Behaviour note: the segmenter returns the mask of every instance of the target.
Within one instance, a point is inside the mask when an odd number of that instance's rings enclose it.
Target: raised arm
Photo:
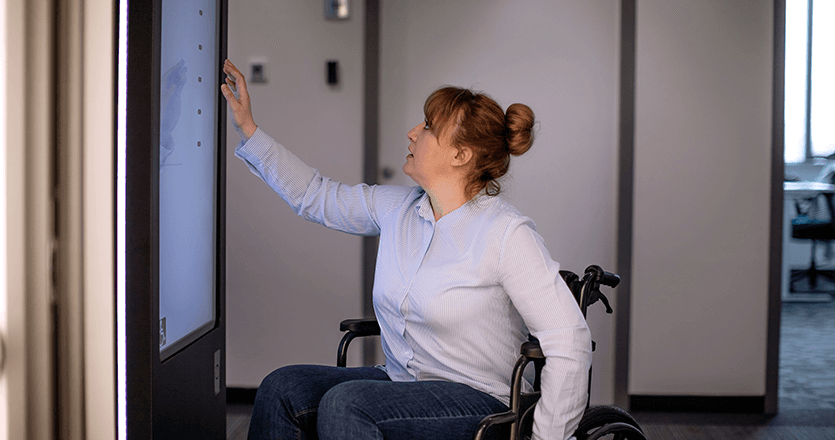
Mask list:
[[[380,229],[377,213],[382,203],[389,199],[384,193],[391,192],[391,188],[384,188],[362,184],[352,186],[346,185],[323,176],[314,168],[310,167],[259,128],[248,141],[239,143],[234,154],[244,161],[251,171],[271,187],[293,210],[296,214],[309,221],[321,224],[332,229],[358,235],[379,235]]]
[[[250,170],[268,184],[300,217],[336,230],[359,235],[376,235],[380,233],[377,211],[381,209],[386,210],[385,204],[391,201],[391,193],[398,191],[393,188],[382,188],[363,184],[349,186],[322,176],[316,169],[309,166],[272,138],[255,124],[252,114],[250,97],[248,93],[244,76],[230,61],[226,60],[223,70],[227,76],[221,90],[228,103],[233,124],[242,139],[235,151],[235,155],[244,161]]]

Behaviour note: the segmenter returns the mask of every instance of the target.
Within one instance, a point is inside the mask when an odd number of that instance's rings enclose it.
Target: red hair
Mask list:
[[[430,129],[437,138],[449,133],[452,146],[460,149],[465,146],[470,148],[474,152],[471,172],[465,190],[471,196],[486,188],[486,193],[492,196],[499,195],[501,188],[498,179],[507,173],[509,167],[511,154],[517,156],[526,152],[532,146],[534,117],[532,110],[524,104],[512,104],[505,113],[498,104],[487,95],[466,89],[451,87],[443,87],[433,92],[425,101],[424,113]]]

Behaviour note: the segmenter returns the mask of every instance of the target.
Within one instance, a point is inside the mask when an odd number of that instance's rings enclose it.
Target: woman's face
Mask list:
[[[409,150],[403,169],[404,173],[409,176],[418,184],[425,188],[438,177],[450,172],[450,160],[457,153],[457,149],[450,144],[448,136],[435,137],[427,122],[422,122],[407,133],[410,141]]]

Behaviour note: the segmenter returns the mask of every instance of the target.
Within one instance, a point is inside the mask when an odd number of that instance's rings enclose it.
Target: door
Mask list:
[[[120,68],[124,69],[124,86],[118,91],[124,98],[124,139],[117,155],[117,194],[123,201],[116,213],[121,240],[117,245],[117,263],[124,272],[120,301],[125,315],[117,325],[125,330],[123,358],[125,388],[120,394],[120,420],[128,420],[123,434],[130,438],[225,438],[225,298],[224,287],[225,105],[220,98],[221,67],[225,54],[226,1],[220,0],[157,0],[150,2],[129,2],[121,15],[127,44]]]

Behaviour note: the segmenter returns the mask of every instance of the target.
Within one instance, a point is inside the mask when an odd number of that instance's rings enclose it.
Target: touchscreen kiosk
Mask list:
[[[222,61],[226,56],[227,0],[119,0],[119,46],[118,85],[116,217],[117,231],[117,414],[119,438],[145,439],[150,438],[226,438],[225,335],[225,154],[226,102],[221,98]]]

